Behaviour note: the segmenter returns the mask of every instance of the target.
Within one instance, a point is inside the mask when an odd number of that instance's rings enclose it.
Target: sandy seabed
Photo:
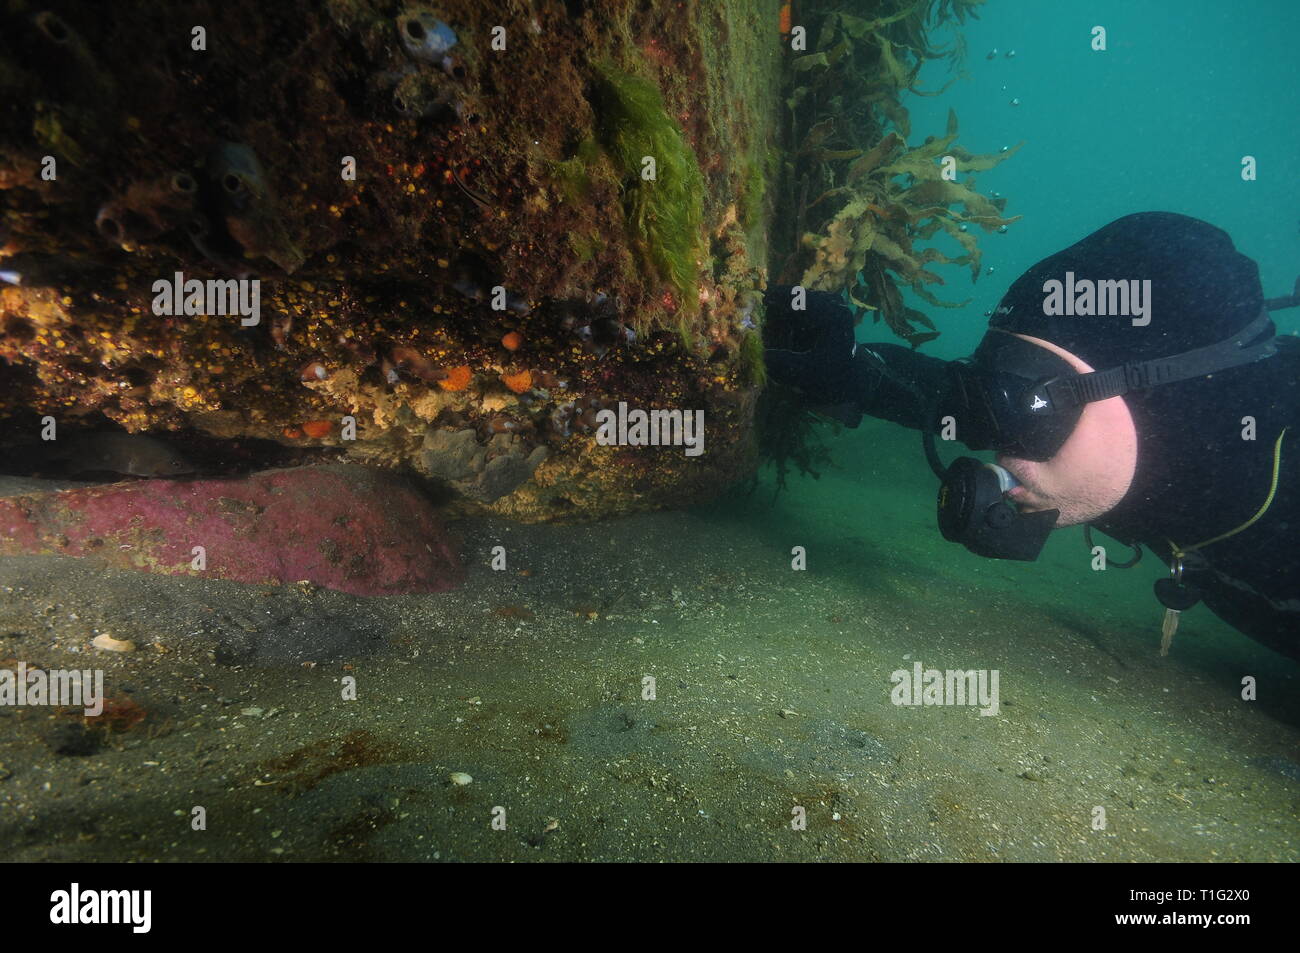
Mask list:
[[[1035,565],[984,561],[940,540],[933,522],[933,486],[910,433],[869,423],[837,446],[842,469],[792,484],[773,506],[770,483],[714,507],[572,527],[462,522],[469,581],[453,594],[365,599],[307,587],[265,587],[100,570],[78,560],[27,557],[0,559],[0,667],[103,668],[109,698],[144,708],[143,721],[87,730],[76,713],[38,707],[0,708],[0,856],[12,860],[443,860],[1295,861],[1300,858],[1297,666],[1218,623],[1205,609],[1186,613],[1169,658],[1157,657],[1161,613],[1149,590],[1162,569],[1149,557],[1132,572],[1093,572],[1077,531],[1061,531]],[[891,672],[925,668],[999,671],[999,711],[891,704]],[[89,644],[102,631],[137,643],[134,653],[103,653]],[[1241,700],[1241,678],[1258,677],[1260,701]],[[807,570],[790,568],[794,546],[806,547]],[[490,568],[496,545],[506,547],[506,570]]]

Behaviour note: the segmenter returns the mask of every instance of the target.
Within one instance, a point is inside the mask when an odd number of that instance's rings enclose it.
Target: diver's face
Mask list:
[[[1059,509],[1057,527],[1087,523],[1100,517],[1117,505],[1129,488],[1136,470],[1137,436],[1131,414],[1121,396],[1085,404],[1076,427],[1056,455],[1046,461],[1036,462],[999,454],[996,462],[1009,471],[1022,485],[1009,493],[1007,497],[1026,511]],[[1091,372],[1093,368],[1073,354],[1047,341],[1024,335],[1015,336],[1046,349],[1066,360],[1079,373]]]

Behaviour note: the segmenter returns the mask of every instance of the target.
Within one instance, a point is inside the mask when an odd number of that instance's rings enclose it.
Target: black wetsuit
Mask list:
[[[1168,564],[1171,540],[1185,550],[1248,522],[1265,501],[1273,475],[1273,446],[1285,426],[1276,494],[1264,514],[1246,529],[1200,550],[1209,568],[1200,577],[1203,604],[1235,628],[1283,654],[1300,658],[1300,427],[1300,338],[1282,337],[1274,358],[1217,373],[1210,407],[1197,380],[1163,386],[1159,403],[1129,400],[1138,433],[1138,467],[1134,482],[1120,504],[1092,525],[1108,535],[1128,544],[1143,543]],[[838,360],[823,348],[805,355],[768,351],[775,379],[796,383],[809,403],[854,428],[864,414],[919,429],[930,425],[926,415],[949,381],[948,363],[897,344],[848,344],[853,356]],[[808,311],[798,316],[789,311],[789,288],[772,288],[767,295],[768,323],[786,334],[769,343],[785,349],[811,325],[853,327],[838,296],[808,292]],[[1240,439],[1243,414],[1255,417],[1256,439],[1249,443]],[[1153,598],[1153,611],[1163,611]]]

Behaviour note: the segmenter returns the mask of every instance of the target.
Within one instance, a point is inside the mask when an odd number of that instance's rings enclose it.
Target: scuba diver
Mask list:
[[[923,431],[928,461],[941,480],[937,512],[942,535],[983,557],[1034,560],[1053,528],[1083,524],[1089,549],[1092,527],[1134,548],[1133,565],[1145,544],[1171,568],[1154,593],[1165,609],[1161,653],[1166,653],[1181,614],[1200,602],[1237,629],[1281,653],[1300,658],[1300,341],[1277,335],[1268,311],[1300,304],[1300,281],[1291,297],[1265,300],[1255,262],[1236,251],[1227,233],[1199,220],[1172,213],[1150,212],[1124,216],[1030,268],[1014,282],[991,314],[988,330],[971,358],[948,363],[901,345],[856,343],[853,316],[838,295],[779,286],[766,292],[765,355],[770,379],[795,390],[809,407],[855,428],[865,413]],[[993,464],[962,456],[945,466],[935,450],[935,436],[996,454]]]

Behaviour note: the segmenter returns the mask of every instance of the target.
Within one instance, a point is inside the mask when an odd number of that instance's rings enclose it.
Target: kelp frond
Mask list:
[[[812,413],[799,395],[777,384],[771,384],[761,394],[756,408],[755,423],[762,458],[773,465],[775,473],[775,490],[778,494],[787,487],[787,480],[792,468],[802,476],[820,477],[822,470],[833,465],[827,435],[833,435],[841,429],[839,424]]]
[[[962,304],[941,302],[926,286],[945,283],[942,277],[927,266],[937,263],[969,266],[973,282],[979,278],[982,252],[968,226],[973,225],[990,233],[1019,219],[1002,215],[1003,200],[991,200],[975,191],[973,178],[960,181],[945,179],[943,157],[952,157],[948,167],[960,174],[986,170],[1011,157],[1020,146],[995,155],[976,155],[956,146],[957,118],[950,110],[947,134],[910,150],[895,132],[848,165],[837,198],[843,202],[820,231],[805,234],[803,244],[814,256],[801,275],[800,283],[813,290],[839,291],[855,287],[860,274],[868,288],[863,300],[897,335],[914,344],[920,343],[914,323],[933,331],[935,326],[917,311],[904,307],[890,272],[927,302],[946,308]],[[961,245],[963,254],[953,258],[932,247],[917,249],[916,242],[930,238],[942,229]]]
[[[938,335],[928,317],[902,304],[901,285],[935,307],[959,307],[965,303],[941,300],[931,289],[946,282],[931,266],[944,263],[970,267],[973,282],[980,274],[981,252],[972,228],[993,232],[1018,220],[1004,215],[1005,199],[990,199],[976,191],[974,177],[1013,156],[1020,146],[995,154],[977,155],[957,144],[957,120],[951,110],[946,134],[909,147],[910,120],[900,101],[903,91],[912,91],[923,63],[932,58],[961,56],[960,33],[952,50],[940,50],[931,45],[928,31],[945,21],[959,25],[977,14],[983,0],[883,0],[871,18],[831,7],[819,20],[817,51],[794,61],[789,98],[793,160],[787,163],[790,230],[783,237],[787,254],[779,270],[780,280],[819,290],[852,292],[859,306],[915,347]],[[950,256],[933,247],[918,247],[941,232],[954,238],[962,253]]]
[[[783,98],[787,109],[782,136],[786,150],[778,184],[772,190],[778,197],[771,241],[772,275],[777,282],[843,293],[860,317],[869,313],[915,347],[939,335],[928,316],[904,304],[901,287],[908,287],[927,304],[944,309],[963,305],[938,298],[930,288],[944,283],[934,264],[969,265],[973,281],[980,275],[981,256],[974,230],[994,231],[1017,220],[1004,216],[1005,199],[991,199],[976,192],[974,177],[1012,156],[1020,146],[995,155],[975,155],[957,144],[957,121],[951,113],[945,134],[910,147],[911,123],[901,98],[905,91],[930,96],[943,92],[917,90],[916,81],[926,60],[947,59],[953,68],[964,62],[965,43],[959,29],[946,49],[931,43],[932,30],[947,23],[957,27],[977,16],[985,0],[878,0],[865,7],[836,0],[803,0],[798,16],[816,40],[810,52],[792,57]],[[820,427],[795,396],[770,386],[760,406],[760,451],[776,465],[779,488],[791,467],[814,475],[829,460]],[[942,231],[957,243],[961,253],[953,256],[923,245]],[[962,179],[942,175],[944,156]]]

